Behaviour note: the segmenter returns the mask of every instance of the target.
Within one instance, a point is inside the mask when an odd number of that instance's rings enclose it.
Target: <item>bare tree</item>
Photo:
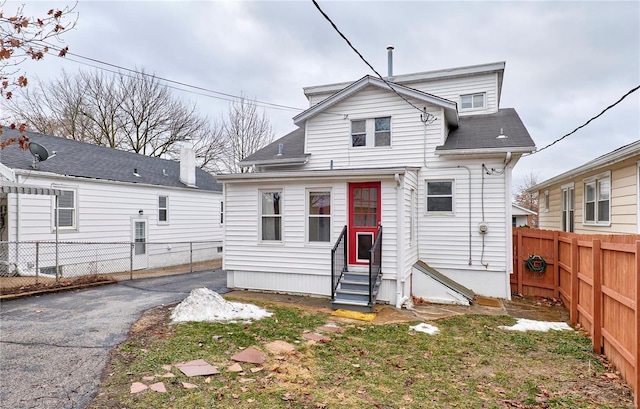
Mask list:
[[[539,177],[536,173],[532,172],[526,175],[525,175],[523,183],[517,187],[517,192],[514,198],[514,202],[518,205],[522,207],[538,213],[539,211],[539,196],[537,191],[533,192],[528,191],[528,189],[536,185]],[[538,216],[534,215],[532,219],[532,227],[538,227]]]
[[[56,51],[58,56],[64,57],[68,51],[68,47],[59,47],[50,44],[45,40],[54,39],[60,40],[60,35],[74,28],[77,20],[77,15],[74,11],[74,8],[66,7],[62,9],[50,9],[38,17],[29,17],[24,15],[24,5],[19,6],[13,13],[5,11],[6,1],[0,1],[0,98],[11,100],[14,90],[26,87],[28,83],[27,77],[20,73],[19,65],[29,59],[38,61],[43,59],[50,49]],[[3,142],[2,147],[7,146],[15,141],[14,137]],[[21,147],[26,143],[24,136],[20,141]],[[25,128],[24,124],[19,126],[21,132]],[[16,123],[12,123],[11,127],[16,127]]]
[[[232,173],[244,173],[249,171],[249,169],[239,167],[238,162],[265,146],[273,140],[274,133],[269,120],[264,113],[259,114],[255,100],[249,100],[243,96],[230,104],[228,113],[223,125],[223,136],[225,143],[225,154],[223,160],[226,169],[225,170]]]
[[[138,153],[149,156],[175,158],[178,154],[179,142],[189,139],[196,145],[198,163],[207,170],[217,170],[216,161],[220,160],[224,145],[218,125],[199,115],[195,104],[189,105],[171,95],[168,88],[155,77],[142,71],[134,74],[107,74],[103,72],[81,72],[74,76],[63,73],[62,77],[47,84],[42,84],[32,92],[21,92],[20,97],[6,102],[8,109],[14,116],[24,118],[32,129],[41,132]]]

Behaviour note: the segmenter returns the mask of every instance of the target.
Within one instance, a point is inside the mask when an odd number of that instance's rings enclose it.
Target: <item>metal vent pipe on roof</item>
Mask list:
[[[278,148],[278,152],[277,156],[282,156],[283,154],[283,143],[279,143]]]
[[[394,47],[393,45],[389,45],[388,47],[387,45],[388,57],[388,81],[393,81],[393,53]]]

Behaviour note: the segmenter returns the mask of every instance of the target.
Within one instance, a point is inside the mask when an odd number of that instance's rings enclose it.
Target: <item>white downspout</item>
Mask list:
[[[512,255],[513,245],[511,212],[512,194],[512,168],[509,164],[512,156],[511,152],[508,152],[505,159],[505,173],[504,177],[505,189],[505,206],[507,206],[505,213],[506,215],[505,234],[506,240],[505,258],[506,262],[505,271],[506,299],[511,301],[510,275],[512,272],[513,264]]]
[[[396,308],[400,309],[404,303],[408,300],[408,296],[404,295],[404,285],[405,281],[404,268],[404,252],[405,250],[403,245],[404,233],[404,179],[399,174],[395,174],[396,188],[396,222],[397,226],[396,247],[398,248],[396,260]]]

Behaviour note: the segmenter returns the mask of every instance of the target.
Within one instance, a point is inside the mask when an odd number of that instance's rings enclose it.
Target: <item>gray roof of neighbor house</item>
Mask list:
[[[244,159],[240,162],[240,166],[265,165],[277,165],[300,164],[304,163],[309,155],[304,153],[305,137],[304,129],[298,128],[282,137]],[[280,144],[282,144],[282,150],[280,153]]]
[[[598,157],[582,165],[530,187],[527,191],[530,192],[534,192],[547,187],[564,181],[567,179],[573,178],[581,174],[605,167],[609,166],[622,161],[626,160],[635,156],[640,155],[640,139]]]
[[[147,156],[69,139],[27,131],[23,134],[28,137],[30,142],[35,142],[45,147],[51,155],[47,160],[37,164],[37,171],[76,177],[155,185],[171,187],[190,188],[180,181],[180,162]],[[9,168],[33,171],[33,157],[29,150],[21,150],[15,143],[0,151],[0,162]],[[222,191],[222,185],[216,181],[216,177],[201,169],[196,168],[196,187],[190,189],[197,189],[207,191]],[[0,140],[4,141],[10,138],[20,136],[19,131],[4,127]],[[134,175],[136,169],[138,176]],[[56,154],[52,155],[55,150]]]
[[[459,127],[450,131],[445,144],[436,148],[436,153],[443,154],[447,153],[454,154],[462,154],[472,152],[497,150],[502,151],[510,151],[514,153],[530,152],[535,150],[535,144],[514,108],[506,108],[492,114],[461,116]],[[498,138],[498,135],[506,135],[506,138]]]

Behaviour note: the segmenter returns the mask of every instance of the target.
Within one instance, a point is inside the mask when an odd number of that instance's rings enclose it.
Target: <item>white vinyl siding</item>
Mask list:
[[[391,92],[372,87],[368,87],[345,100],[338,103],[330,109],[331,113],[321,113],[308,120],[306,125],[305,152],[310,154],[304,170],[329,169],[332,162],[334,169],[391,167],[398,166],[423,166],[424,158],[423,145],[425,129],[416,110],[405,101]],[[426,134],[426,149],[431,160],[435,147],[443,143],[442,130],[442,109],[428,104],[426,112],[438,118],[435,122],[427,125]],[[375,146],[375,118],[386,118],[390,117],[390,146]],[[367,138],[365,146],[352,147],[352,122],[366,120]],[[349,112],[349,119],[336,120],[335,112]],[[386,143],[384,131],[379,129],[379,143]],[[413,104],[419,104],[414,99]]]
[[[73,179],[76,207],[75,215],[77,228],[69,230],[59,229],[65,241],[122,242],[130,242],[132,238],[131,217],[139,217],[139,211],[143,210],[144,216],[148,215],[148,242],[222,241],[222,232],[218,218],[221,192],[210,192],[191,189],[182,189],[94,180]],[[50,196],[19,194],[20,210],[17,209],[17,194],[10,194],[8,199],[9,211],[7,231],[9,240],[32,241],[55,240],[55,202]],[[158,197],[166,194],[170,190],[172,211],[170,216],[171,224],[158,223]],[[19,178],[19,183],[60,187],[63,179],[67,183],[70,178],[44,178],[31,175],[26,182]],[[16,214],[20,214],[19,237],[16,237]]]

